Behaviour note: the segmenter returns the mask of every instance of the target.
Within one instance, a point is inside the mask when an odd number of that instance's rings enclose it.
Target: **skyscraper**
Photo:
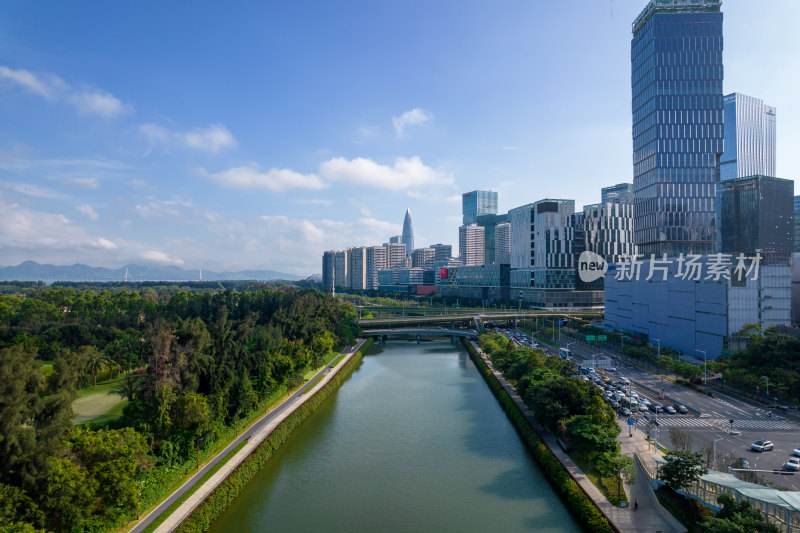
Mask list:
[[[776,111],[774,107],[768,106],[760,99],[738,93],[732,93],[724,97],[724,150],[720,163],[721,181],[757,175],[775,177],[776,165]]]
[[[628,203],[633,204],[634,197],[633,190],[633,185],[630,183],[621,183],[616,185],[602,188],[601,191],[601,204],[610,203]]]
[[[404,219],[403,225],[402,236],[401,242],[406,245],[406,254],[410,254],[414,249],[414,236],[412,223],[410,214],[410,210],[407,209]]]
[[[721,215],[720,219],[721,237],[721,253],[754,253],[759,251],[790,254],[794,247],[794,230],[793,209],[794,181],[764,176],[751,176],[722,181],[721,186]]]
[[[651,254],[712,253],[715,247],[716,231],[716,199],[720,158],[723,151],[723,104],[722,89],[723,73],[722,54],[723,50],[721,0],[651,0],[633,23],[631,49],[635,240],[640,252],[646,256]]]
[[[461,259],[463,265],[467,266],[474,265],[484,265],[484,236],[485,228],[476,224],[466,224],[459,227],[459,251]]]
[[[462,216],[464,225],[472,224],[477,222],[476,216],[486,214],[496,215],[498,210],[498,193],[494,191],[487,191],[477,190],[462,194]]]
[[[495,225],[494,246],[494,262],[498,264],[510,264],[511,260],[511,226],[510,222],[503,222]]]

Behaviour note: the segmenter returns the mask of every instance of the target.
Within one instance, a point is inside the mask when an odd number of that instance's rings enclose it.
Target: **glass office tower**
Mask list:
[[[478,222],[476,216],[486,214],[496,215],[498,210],[498,193],[495,191],[485,191],[477,190],[462,194],[462,216],[464,225],[467,225]]]
[[[714,253],[716,238],[716,202],[720,157],[723,151],[723,112],[722,15],[719,0],[652,0],[635,20],[631,45],[635,238],[640,252],[646,256],[651,254]]]
[[[721,235],[721,252],[734,254],[743,253],[751,254],[757,251],[791,254],[794,247],[794,181],[785,179],[757,175],[726,180],[721,183],[721,215],[720,219]]]
[[[721,181],[755,175],[776,176],[776,108],[767,105],[760,99],[738,93],[724,95],[724,150],[720,163]]]

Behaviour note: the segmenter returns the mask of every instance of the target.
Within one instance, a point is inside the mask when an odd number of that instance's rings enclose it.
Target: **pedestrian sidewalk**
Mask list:
[[[516,390],[493,365],[491,361],[475,342],[471,341],[472,345],[535,431],[583,490],[617,531],[625,533],[651,532],[676,533],[683,533],[687,530],[659,504],[648,483],[649,479],[637,464],[636,482],[631,486],[625,486],[631,502],[636,498],[639,502],[638,511],[632,507],[624,508],[613,506],[608,500],[558,444],[555,435],[537,421],[532,412],[524,403]],[[621,441],[622,452],[632,456],[635,451],[644,459],[652,456],[654,452],[648,452],[649,445],[640,431],[637,438],[628,436],[625,430],[619,437],[620,441],[624,438],[630,440],[623,446]]]

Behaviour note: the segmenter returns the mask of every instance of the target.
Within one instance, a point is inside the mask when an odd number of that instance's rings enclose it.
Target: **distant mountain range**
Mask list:
[[[16,266],[0,267],[0,281],[75,281],[98,282],[129,281],[200,281],[200,270],[186,270],[173,266],[145,265],[131,264],[115,269],[77,264],[69,266],[60,266],[49,264],[41,264],[31,261],[26,261]],[[273,280],[278,279],[294,281],[304,279],[300,276],[267,270],[246,270],[235,272],[218,272],[202,270],[202,281],[241,280]]]

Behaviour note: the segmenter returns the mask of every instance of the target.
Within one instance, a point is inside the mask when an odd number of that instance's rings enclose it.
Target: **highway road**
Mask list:
[[[240,444],[255,434],[286,410],[292,407],[298,398],[304,394],[315,381],[314,377],[331,372],[330,364],[338,359],[338,355],[314,376],[287,399],[251,426],[215,457],[205,465],[186,482],[153,510],[145,516],[131,529],[131,533],[139,533],[143,531],[185,493],[189,490],[209,471]],[[360,340],[356,345],[344,349],[341,354],[352,354],[366,341]]]
[[[699,451],[707,447],[712,449],[715,440],[717,456],[720,460],[727,455],[731,462],[739,458],[749,459],[752,470],[769,470],[769,473],[758,473],[762,480],[790,490],[800,490],[800,473],[788,476],[786,472],[775,474],[792,454],[793,449],[800,447],[800,425],[794,420],[776,413],[771,416],[757,404],[734,395],[715,391],[714,398],[620,361],[618,353],[603,351],[605,355],[617,361],[617,373],[608,373],[615,382],[621,375],[631,380],[637,393],[654,403],[675,405],[676,401],[694,410],[698,414],[682,415],[658,414],[658,430],[649,422],[652,412],[634,414],[636,430],[648,432],[667,448],[673,447],[669,435],[669,428],[676,427],[689,432],[692,439],[692,450]],[[596,348],[568,339],[563,339],[555,345],[568,347],[574,353],[577,365],[592,361],[592,355],[600,352]],[[757,440],[772,440],[776,446],[773,451],[758,453],[750,450],[750,445]],[[731,434],[731,419],[736,432]],[[624,421],[621,417],[620,422],[625,432]],[[660,398],[663,390],[664,400]]]

